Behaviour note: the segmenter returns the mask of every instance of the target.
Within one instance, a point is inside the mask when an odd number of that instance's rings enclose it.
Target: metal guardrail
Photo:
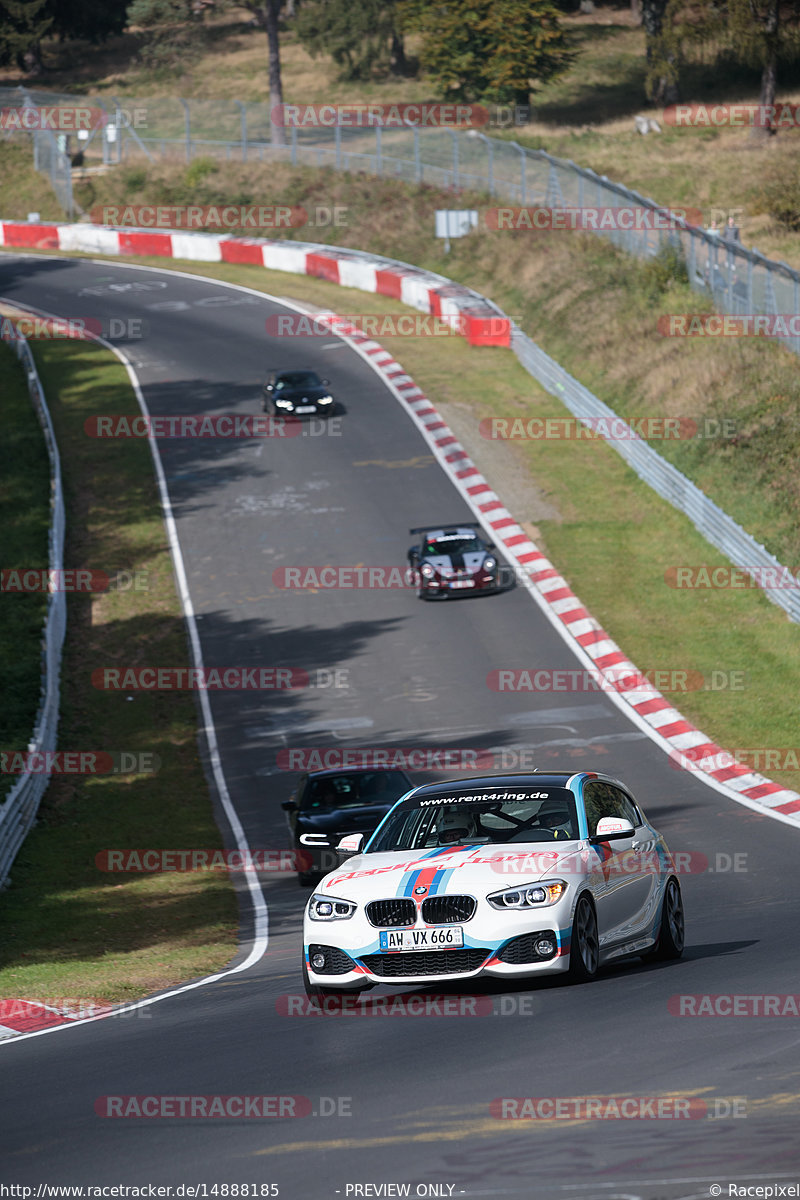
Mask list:
[[[62,591],[48,592],[42,647],[42,677],[39,707],[32,736],[27,748],[29,753],[47,753],[56,749],[59,713],[61,656],[66,627],[66,593]],[[11,334],[5,322],[0,322],[0,336],[14,350],[26,373],[30,396],[42,426],[51,466],[51,514],[48,561],[50,570],[63,571],[65,516],[60,460],[48,406],[30,349],[25,339]],[[12,863],[35,820],[40,801],[50,779],[46,773],[22,774],[0,805],[0,888],[7,882]]]
[[[787,578],[787,569],[759,543],[711,500],[692,482],[631,431],[631,436],[607,441],[618,452],[641,479],[671,505],[689,517],[696,529],[735,565],[758,579]],[[522,365],[577,418],[606,418],[618,424],[621,420],[614,411],[571,376],[526,335],[515,328],[512,337],[512,348]],[[770,600],[785,610],[794,622],[800,623],[800,587],[763,587],[762,589]],[[774,569],[778,575],[760,575]]]

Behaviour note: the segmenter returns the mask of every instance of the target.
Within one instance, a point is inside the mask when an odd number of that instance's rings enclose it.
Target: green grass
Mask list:
[[[3,545],[1,570],[48,567],[48,533],[50,518],[50,466],[43,434],[28,392],[24,370],[8,345],[0,340],[0,403],[4,432],[0,445],[0,524]],[[0,592],[0,753],[27,751],[39,703],[42,665],[42,635],[46,611],[46,593]],[[2,773],[0,777],[0,798],[15,784],[16,777]]]
[[[68,630],[62,676],[61,750],[126,751],[155,755],[156,772],[53,777],[43,800],[38,823],[27,838],[12,869],[11,887],[0,896],[0,917],[5,931],[0,950],[0,996],[129,999],[223,967],[235,952],[238,920],[234,892],[226,874],[121,875],[99,871],[94,857],[107,848],[217,848],[222,846],[198,752],[196,711],[191,693],[137,693],[130,703],[123,693],[95,689],[90,681],[93,668],[126,664],[188,666],[186,633],[176,592],[148,445],[141,440],[102,442],[86,437],[82,423],[99,408],[108,413],[137,413],[138,409],[124,369],[111,353],[87,343],[40,342],[33,347],[52,413],[62,457],[68,518],[67,565],[97,569],[137,571],[147,588],[68,596]]]

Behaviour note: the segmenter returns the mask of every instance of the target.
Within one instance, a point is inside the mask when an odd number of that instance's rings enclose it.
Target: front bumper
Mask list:
[[[304,926],[304,955],[310,981],[313,985],[344,990],[357,989],[368,983],[406,985],[493,977],[506,979],[563,973],[568,970],[572,918],[571,901],[566,898],[535,913],[496,912],[496,921],[484,910],[461,926],[464,933],[464,950],[445,950],[380,952],[378,929],[371,926],[362,911],[343,921],[312,921],[306,916]],[[532,957],[537,938],[548,936],[556,943],[556,953],[547,957]],[[330,958],[325,970],[317,971],[311,965],[311,956],[318,948]]]
[[[501,590],[496,574],[480,571],[470,576],[463,576],[452,579],[446,579],[438,577],[430,580],[421,575],[420,593],[427,598],[449,598],[474,595],[478,593],[491,593]],[[471,586],[459,586],[469,581]]]

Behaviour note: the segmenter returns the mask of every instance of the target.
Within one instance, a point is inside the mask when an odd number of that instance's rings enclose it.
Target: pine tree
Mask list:
[[[49,12],[49,0],[0,0],[0,66],[14,64],[22,71],[37,73],[41,70],[41,59],[40,42],[50,29],[53,19]]]

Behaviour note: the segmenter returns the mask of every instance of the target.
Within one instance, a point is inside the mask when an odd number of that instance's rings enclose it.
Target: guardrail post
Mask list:
[[[381,135],[382,131],[380,125],[376,125],[375,129],[376,149],[376,174],[380,176],[382,173],[382,146]]]
[[[297,126],[293,124],[292,126],[291,147],[291,159],[292,165],[296,166],[298,157],[298,141]]]
[[[420,159],[419,130],[415,125],[412,129],[414,150],[415,178],[415,182],[420,182],[422,178],[421,164]]]
[[[456,132],[451,130],[453,139],[453,187],[458,189],[459,181],[459,159],[458,136]]]
[[[337,120],[334,129],[335,142],[336,168],[341,170],[341,127]]]
[[[521,202],[522,206],[526,206],[526,179],[527,157],[524,148],[514,142],[513,144],[520,154],[520,165],[521,197]]]

